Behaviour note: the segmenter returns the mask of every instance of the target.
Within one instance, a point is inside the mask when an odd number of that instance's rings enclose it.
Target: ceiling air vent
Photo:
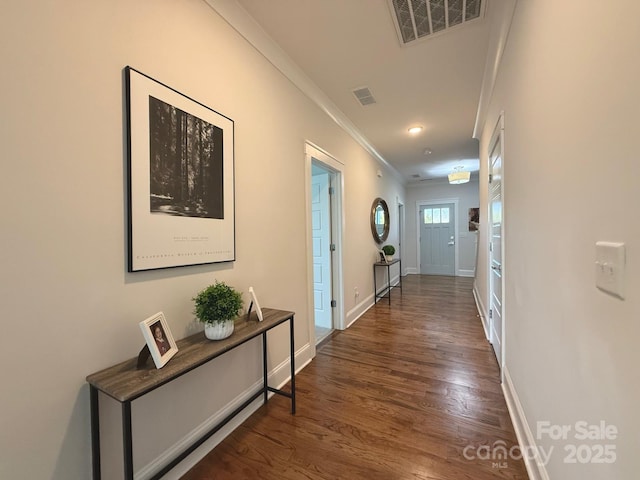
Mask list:
[[[360,104],[363,106],[371,105],[377,103],[373,95],[368,87],[361,87],[353,90],[353,93]]]
[[[452,27],[460,25],[482,17],[485,0],[389,0],[399,38],[403,44],[408,44],[422,38],[428,37]]]

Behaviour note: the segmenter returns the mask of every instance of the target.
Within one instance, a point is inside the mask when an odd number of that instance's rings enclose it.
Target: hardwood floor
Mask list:
[[[385,300],[373,307],[349,329],[331,336],[319,349],[313,362],[296,376],[297,414],[291,416],[289,400],[279,396],[274,397],[184,476],[183,480],[266,479],[352,479],[385,480],[416,479],[443,480],[528,479],[522,459],[481,459],[496,453],[499,446],[509,449],[517,444],[500,386],[498,366],[484,334],[471,291],[473,279],[410,275],[403,280],[403,293],[393,290],[391,308]],[[476,450],[483,444],[486,450]]]

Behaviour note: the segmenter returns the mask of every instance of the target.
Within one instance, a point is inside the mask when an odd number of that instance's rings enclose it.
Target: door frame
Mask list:
[[[335,191],[330,200],[331,218],[332,242],[335,246],[331,261],[333,298],[338,305],[332,310],[333,324],[334,329],[342,330],[345,328],[343,274],[342,260],[344,221],[343,199],[344,179],[344,164],[313,143],[305,141],[305,184],[306,224],[307,274],[307,299],[308,307],[307,311],[310,342],[315,357],[314,285],[313,280],[313,251],[311,210],[312,200],[311,184],[312,176],[312,163],[318,164],[333,174],[335,181],[331,183]]]
[[[454,226],[454,239],[455,243],[454,248],[454,276],[461,276],[459,270],[459,201],[459,197],[455,198],[434,199],[424,200],[420,200],[416,202],[416,239],[417,251],[416,262],[418,274],[422,274],[421,260],[421,246],[420,239],[421,227],[420,208],[440,204],[454,204],[455,225]]]
[[[396,201],[398,214],[398,245],[397,254],[398,258],[402,258],[404,254],[405,232],[405,206],[403,201],[398,197],[396,197]],[[403,276],[403,272],[400,270],[400,276]]]
[[[506,357],[506,303],[505,278],[506,272],[504,267],[505,261],[505,246],[506,242],[505,227],[505,187],[504,128],[504,112],[501,112],[494,128],[487,152],[487,171],[491,173],[491,155],[495,148],[498,141],[502,165],[501,176],[500,194],[502,206],[501,231],[501,250],[502,268],[501,275],[502,307],[501,318],[502,320],[500,340],[500,358],[499,362],[501,382],[504,382],[504,376]],[[492,304],[493,292],[491,274],[492,258],[491,245],[492,239],[491,216],[491,185],[488,181],[487,186],[487,230],[486,235],[488,253],[487,258],[487,273],[488,305],[489,313],[492,309]],[[489,342],[493,344],[492,340],[494,333],[493,316],[490,314],[489,323]]]

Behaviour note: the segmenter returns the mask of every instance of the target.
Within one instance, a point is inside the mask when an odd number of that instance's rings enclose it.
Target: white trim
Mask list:
[[[485,62],[485,66],[481,90],[472,137],[479,140],[486,121],[487,116],[505,47],[507,42],[516,6],[517,0],[503,0],[499,3],[504,10],[501,17],[495,20],[499,22],[499,26],[490,30],[496,32],[497,38],[490,38],[490,45]],[[497,4],[492,6],[494,8],[498,6]]]
[[[488,317],[488,312],[483,303],[482,302],[481,297],[477,291],[477,286],[474,282],[474,285],[472,291],[479,314],[484,331],[486,339],[488,340],[490,339],[489,328],[487,321]]]
[[[397,285],[401,278],[399,274],[397,274],[389,280],[389,284],[392,286]],[[374,294],[378,295],[383,292],[388,288],[385,283],[382,287],[378,289],[378,291]],[[376,303],[384,299],[382,298],[376,298]]]
[[[346,319],[347,323],[345,328],[349,328],[365,313],[374,305],[374,295],[369,295],[346,314]]]
[[[501,313],[500,360],[499,364],[501,368],[506,364],[506,317],[506,285],[505,278],[506,274],[505,265],[505,251],[506,239],[505,232],[506,218],[504,205],[506,204],[504,195],[505,173],[504,142],[504,111],[501,111],[493,131],[489,145],[487,159],[488,165],[488,172],[491,172],[492,152],[494,152],[498,141],[499,144],[501,164],[500,195],[502,205],[501,234],[501,263],[502,267],[501,282],[501,290],[502,294],[501,303]],[[489,250],[487,261],[487,274],[488,298],[489,308],[491,309],[493,295],[491,274],[492,252]],[[486,232],[487,246],[491,245],[492,231],[491,219],[488,219],[487,223],[488,227]],[[491,210],[491,185],[489,182],[488,187],[488,206],[487,211],[489,217]],[[495,332],[493,325],[493,321],[489,318],[489,331],[492,339]],[[503,370],[501,373],[501,381],[504,381]]]
[[[416,267],[409,267],[405,269],[405,275],[416,274],[416,275],[420,273]]]
[[[250,15],[245,9],[234,0],[204,0],[214,10],[251,45],[259,52],[277,69],[318,106],[337,124],[369,153],[392,173],[403,186],[408,180],[402,176],[397,169],[387,162],[371,143],[336,105],[330,99],[295,63],[278,44],[274,41]]]
[[[530,458],[530,455],[524,455],[523,460],[530,480],[549,480],[549,476],[539,452],[536,440],[528,423],[526,417],[524,410],[521,404],[510,375],[506,364],[503,369],[504,375],[504,380],[502,384],[502,388],[507,406],[518,442],[521,448],[529,452],[534,452],[534,458]]]
[[[403,258],[406,250],[406,245],[405,247],[406,239],[405,241],[406,236],[405,205],[403,200],[396,196],[396,206],[398,214],[398,250],[397,254],[399,258]],[[400,271],[400,275],[403,276],[403,271]]]
[[[344,187],[344,164],[312,143],[307,141],[305,145],[305,181],[307,249],[307,288],[309,328],[310,334],[315,340],[313,281],[313,256],[311,206],[311,191],[312,165],[315,161],[334,174],[336,181],[331,202],[332,216],[332,236],[336,249],[332,257],[332,286],[334,298],[338,304],[333,313],[333,328],[340,330],[345,329],[344,287],[343,270],[343,253],[345,222],[345,213],[342,199]]]
[[[145,480],[150,478],[193,443],[262,387],[262,377],[228,404],[206,420],[133,475],[136,479]],[[263,400],[261,396],[253,402],[227,424],[163,477],[166,480],[178,480],[185,474],[257,410],[262,406]],[[280,388],[290,381],[290,370],[289,357],[271,370],[268,376],[269,385],[275,385]],[[296,374],[312,361],[315,350],[310,342],[295,352]],[[273,396],[273,393],[269,393],[269,397]]]
[[[474,277],[475,275],[475,271],[472,269],[461,269],[457,271],[457,276],[464,277]]]
[[[334,157],[329,153],[314,143],[307,140],[305,140],[305,153],[311,155],[316,155],[319,160],[328,165],[332,168],[336,170],[340,170],[345,164],[341,160]]]
[[[416,207],[417,217],[415,218],[417,229],[416,235],[417,255],[417,270],[419,274],[422,274],[420,266],[421,249],[420,238],[421,227],[420,222],[420,208],[424,206],[442,204],[454,204],[454,212],[455,217],[454,228],[455,245],[454,252],[454,273],[457,277],[459,273],[459,198],[453,198],[421,200],[416,201]]]

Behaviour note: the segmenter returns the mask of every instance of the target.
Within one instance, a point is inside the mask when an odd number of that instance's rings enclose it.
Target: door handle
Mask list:
[[[455,244],[455,242],[453,241],[451,241],[447,243],[449,244],[447,245],[451,246]]]
[[[491,269],[496,271],[500,273],[501,273],[502,269],[500,265],[496,266],[497,265],[493,265],[492,264]]]

